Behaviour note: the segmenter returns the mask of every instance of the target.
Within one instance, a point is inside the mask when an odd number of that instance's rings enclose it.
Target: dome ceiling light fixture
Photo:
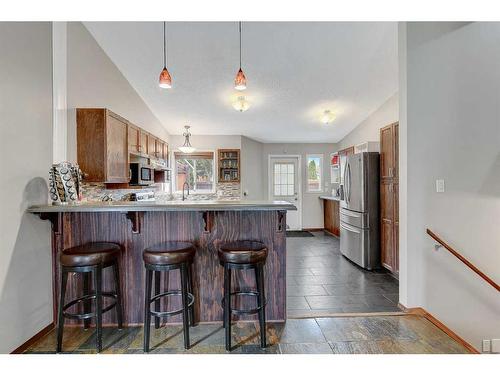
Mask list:
[[[245,96],[241,95],[236,98],[236,100],[232,103],[234,109],[240,112],[244,112],[250,108],[250,104],[246,98]]]
[[[170,89],[172,86],[172,79],[170,74],[167,68],[167,56],[166,35],[166,23],[164,20],[163,25],[163,58],[164,66],[160,74],[159,79],[159,87],[163,89]]]
[[[321,116],[321,122],[326,125],[334,121],[336,117],[331,111],[332,110],[325,110]]]
[[[239,23],[239,71],[238,71],[234,81],[234,88],[239,91],[245,90],[247,86],[246,78],[245,75],[242,70],[242,66],[241,61],[242,61],[241,54],[242,49],[241,46],[242,45],[241,40],[241,20]]]
[[[185,131],[183,134],[183,135],[185,138],[184,144],[183,145],[179,147],[179,150],[184,153],[191,153],[195,151],[196,149],[191,145],[190,140],[191,133],[189,132],[190,126],[186,125],[185,127],[184,125]]]

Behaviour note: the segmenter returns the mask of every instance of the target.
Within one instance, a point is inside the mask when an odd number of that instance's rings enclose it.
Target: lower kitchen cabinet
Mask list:
[[[340,222],[339,205],[339,201],[335,200],[327,199],[323,199],[324,209],[324,229],[331,234],[338,236],[340,235]]]

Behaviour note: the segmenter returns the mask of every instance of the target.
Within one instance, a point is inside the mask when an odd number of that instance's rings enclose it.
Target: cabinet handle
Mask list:
[[[393,171],[392,167],[389,167],[389,177],[393,177]]]

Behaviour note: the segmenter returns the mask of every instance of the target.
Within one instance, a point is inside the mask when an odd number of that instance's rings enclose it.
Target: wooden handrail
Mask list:
[[[481,271],[468,260],[460,254],[449,245],[445,242],[429,229],[426,230],[428,235],[445,248],[457,258],[466,265],[484,280],[488,283],[498,291],[500,291],[500,286],[496,283],[490,278]]]

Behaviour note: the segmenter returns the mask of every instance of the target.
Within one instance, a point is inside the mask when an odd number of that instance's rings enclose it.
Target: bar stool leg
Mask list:
[[[99,264],[92,272],[93,272],[96,296],[96,340],[97,352],[101,352],[102,348],[102,268]]]
[[[186,266],[187,270],[187,276],[188,292],[194,295],[193,290],[193,284],[192,275],[191,264],[187,264]],[[194,313],[194,302],[189,309],[189,314],[190,324],[193,328],[195,326]]]
[[[144,352],[149,352],[150,330],[150,326],[151,316],[150,311],[151,297],[152,283],[153,271],[146,269],[145,286],[145,294],[144,299],[145,303],[144,316],[144,343],[143,348]]]
[[[57,343],[57,347],[56,352],[61,352],[62,350],[63,328],[64,326],[64,318],[63,314],[64,302],[66,290],[68,276],[68,272],[62,267],[61,274],[61,281],[60,300],[58,308],[58,322]]]
[[[183,263],[180,268],[181,278],[181,287],[182,301],[183,311],[182,315],[183,319],[184,343],[185,350],[190,348],[189,327],[189,314],[188,299],[187,268],[187,264]]]
[[[117,297],[116,306],[116,312],[117,316],[118,328],[121,330],[123,327],[123,314],[122,297],[121,293],[119,268],[118,261],[115,261],[113,265],[113,270],[115,285],[115,292]]]
[[[155,285],[154,294],[157,295],[161,293],[160,290],[160,278],[161,272],[159,271],[155,271],[154,274],[154,279]],[[155,329],[158,329],[160,326],[160,317],[156,317],[154,318],[155,324]],[[155,300],[155,309],[156,311],[160,311],[161,306],[160,305],[160,299]]]
[[[84,296],[88,296],[90,293],[90,281],[91,273],[89,272],[84,272],[83,275],[83,290]],[[91,310],[91,300],[89,299],[84,301],[84,313],[89,313]],[[84,319],[84,329],[86,330],[90,327],[91,319],[92,318],[87,318],[89,319]]]
[[[225,340],[226,350],[229,351],[231,350],[231,270],[226,263],[224,266],[224,318],[225,336]]]
[[[261,348],[266,348],[266,335],[265,312],[265,306],[264,308],[265,299],[264,274],[263,265],[257,265],[255,269],[257,288],[258,293],[257,300],[258,305],[262,307],[259,311],[258,316],[259,314],[259,319],[261,342]]]

